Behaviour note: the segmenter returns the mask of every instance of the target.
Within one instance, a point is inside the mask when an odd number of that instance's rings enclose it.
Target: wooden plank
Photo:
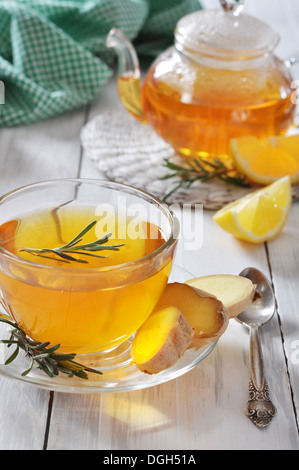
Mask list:
[[[51,119],[33,124],[29,126],[21,126],[13,128],[2,129],[0,135],[0,194],[23,185],[43,180],[64,177],[77,177],[78,175],[81,150],[80,143],[79,134],[85,118],[85,109],[83,108],[55,117]]]
[[[94,118],[99,114],[104,113],[109,110],[115,110],[120,109],[122,105],[118,97],[116,81],[114,76],[107,82],[102,91],[89,107],[86,121],[88,122]],[[83,156],[81,164],[80,175],[82,177],[92,178],[105,179],[105,176],[98,170],[89,158],[85,154],[83,149]]]
[[[0,414],[1,418],[0,435],[0,450],[43,450],[46,428],[47,424],[48,408],[50,397],[50,392],[38,389],[23,383],[8,378],[0,377]]]
[[[22,126],[15,128],[2,129],[0,136],[0,190],[1,194],[25,184],[48,179],[63,177],[74,177],[78,176],[81,149],[79,138],[79,131],[85,120],[85,109],[81,109],[41,122],[28,126]],[[49,396],[49,392],[35,388],[14,380],[0,377],[0,414],[1,418],[0,435],[0,449],[30,449],[37,450],[43,448],[47,423]]]
[[[277,302],[277,311],[280,323],[283,345],[290,376],[291,390],[297,415],[299,417],[299,376],[298,372],[299,356],[299,335],[298,330],[299,308],[299,270],[298,266],[299,250],[299,204],[297,202],[293,204],[288,221],[281,235],[268,244],[269,257]]]

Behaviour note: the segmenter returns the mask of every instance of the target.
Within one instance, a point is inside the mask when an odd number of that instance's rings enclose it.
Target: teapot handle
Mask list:
[[[237,15],[243,10],[244,6],[244,0],[229,0],[231,1],[224,0],[220,0],[221,5],[224,10],[232,12],[231,11],[236,15]]]

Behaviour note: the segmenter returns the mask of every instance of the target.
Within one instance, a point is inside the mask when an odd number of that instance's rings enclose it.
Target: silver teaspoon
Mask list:
[[[250,279],[256,285],[257,299],[244,311],[235,319],[250,329],[250,360],[251,378],[249,384],[249,399],[245,413],[257,427],[263,428],[269,425],[276,413],[276,409],[269,397],[269,391],[267,382],[264,375],[264,369],[262,351],[259,335],[259,328],[271,319],[275,311],[275,303],[273,291],[270,283],[263,273],[256,269],[250,267],[243,270],[240,275]]]

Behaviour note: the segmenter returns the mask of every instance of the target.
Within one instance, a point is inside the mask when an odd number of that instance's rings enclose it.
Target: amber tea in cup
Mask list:
[[[168,280],[178,233],[178,222],[166,206],[153,197],[139,190],[115,183],[92,180],[57,180],[30,185],[5,195],[0,201],[0,284],[2,303],[6,306],[16,322],[32,339],[43,342],[50,341],[51,345],[59,344],[62,352],[87,353],[106,351],[117,346],[129,338],[145,320],[156,304]],[[96,240],[104,240],[100,252],[90,249]],[[59,255],[51,250],[67,246]]]

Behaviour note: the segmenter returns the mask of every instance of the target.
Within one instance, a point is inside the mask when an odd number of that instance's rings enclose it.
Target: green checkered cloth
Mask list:
[[[114,52],[105,48],[105,41],[108,33],[113,26],[121,29],[134,43],[141,58],[152,59],[173,42],[173,33],[177,20],[186,14],[201,8],[198,0],[0,0],[0,126],[12,126],[34,122],[80,106],[93,100],[111,76]]]

